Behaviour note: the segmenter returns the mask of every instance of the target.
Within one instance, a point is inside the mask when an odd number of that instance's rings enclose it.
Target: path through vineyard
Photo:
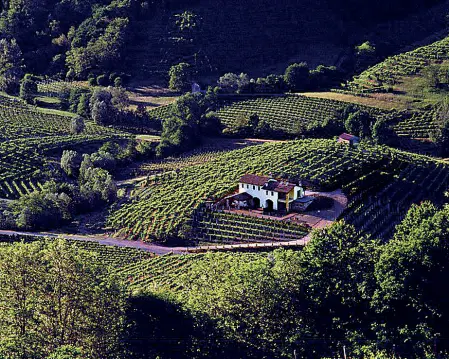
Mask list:
[[[89,236],[77,235],[73,235],[51,232],[28,232],[4,230],[0,230],[0,235],[7,236],[52,237],[51,238],[61,237],[69,240],[88,241],[95,241],[104,245],[127,247],[139,249],[154,253],[158,255],[162,255],[170,253],[181,254],[211,251],[226,251],[238,249],[278,248],[283,247],[296,247],[305,245],[311,240],[312,232],[302,238],[293,241],[237,244],[190,247],[169,247],[161,245],[139,241],[133,241],[110,237],[106,235]],[[334,199],[334,207],[321,213],[322,220],[313,227],[315,229],[322,228],[334,222],[346,207],[347,201],[346,197],[340,190],[331,192],[325,195]],[[308,194],[312,195],[314,193],[310,192]]]

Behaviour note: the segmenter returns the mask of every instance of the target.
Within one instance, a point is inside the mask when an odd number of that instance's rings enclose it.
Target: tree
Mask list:
[[[93,93],[90,100],[90,109],[92,118],[97,124],[102,125],[107,125],[113,123],[115,119],[116,115],[116,110],[112,103],[112,95],[109,91],[102,89],[96,89]]]
[[[191,65],[187,63],[183,62],[178,64],[171,67],[169,71],[169,88],[174,91],[187,91],[190,89],[192,82],[193,69]]]
[[[377,58],[376,53],[376,48],[371,42],[367,41],[355,47],[356,65],[355,71],[358,72],[363,71],[367,67],[376,62]]]
[[[370,329],[370,319],[374,315],[370,307],[370,300],[375,289],[374,267],[379,254],[376,248],[380,245],[377,241],[356,231],[353,226],[341,221],[329,227],[314,233],[311,240],[304,249],[301,256],[301,274],[304,279],[302,284],[308,300],[308,311],[306,315],[310,317],[313,322],[317,335],[327,338],[335,348],[342,338],[364,339],[375,338]]]
[[[111,203],[117,198],[117,187],[115,182],[107,170],[94,167],[94,165],[90,155],[84,153],[82,164],[81,162],[79,179],[80,193],[84,200],[84,201],[89,208],[95,208],[96,205],[103,203]]]
[[[50,358],[64,358],[63,354],[72,358],[80,357],[76,348],[80,348],[85,357],[94,358],[112,358],[120,352],[120,342],[124,332],[125,290],[117,280],[109,275],[107,270],[94,255],[69,244],[62,240],[19,243],[3,248],[0,252],[0,342],[0,351],[8,358],[44,358],[51,354]]]
[[[362,138],[371,136],[371,127],[375,119],[373,119],[369,113],[361,110],[356,111],[349,114],[345,121],[345,127],[346,131],[350,133],[361,137]]]
[[[228,93],[241,93],[245,91],[248,87],[250,82],[249,75],[242,73],[239,75],[232,73],[227,73],[220,77],[218,81],[218,85],[221,90]]]
[[[11,212],[15,218],[17,227],[28,230],[35,230],[56,228],[71,220],[74,212],[74,202],[70,192],[63,190],[53,180],[45,183],[42,189],[38,191],[34,191],[28,194],[21,196],[19,200],[11,203]]]
[[[20,80],[22,77],[23,72],[22,59],[22,53],[15,39],[9,40],[4,38],[0,40],[0,91],[4,91],[10,93],[15,92],[19,89]]]
[[[79,96],[79,101],[77,105],[76,113],[80,116],[85,117],[90,117],[90,99],[91,95],[88,93],[82,93],[80,97]]]
[[[77,37],[72,42],[72,49],[67,53],[66,64],[70,71],[77,77],[83,77],[91,70],[95,68],[102,70],[108,70],[114,67],[114,64],[121,59],[124,46],[126,42],[127,29],[130,21],[126,18],[116,17],[109,22],[104,30],[97,31],[95,28],[91,30],[98,36],[93,36],[91,40],[84,46],[77,43]],[[104,33],[97,35],[100,31]],[[88,22],[83,24],[87,26]],[[78,29],[80,32],[82,29]]]
[[[160,143],[157,148],[157,156],[164,156],[189,150],[199,144],[201,140],[201,129],[207,129],[201,125],[208,121],[205,115],[214,108],[216,101],[216,94],[212,91],[208,91],[205,95],[198,93],[194,94],[188,93],[180,97],[173,106],[170,117],[164,120]]]
[[[70,150],[64,150],[61,159],[61,167],[67,175],[72,176],[74,176],[78,171],[80,167],[81,163],[81,157],[76,151]]]
[[[284,81],[291,91],[300,91],[304,90],[308,87],[309,81],[309,69],[307,63],[303,62],[301,63],[296,63],[289,66],[286,68],[284,76]]]
[[[304,293],[301,288],[302,276],[298,252],[279,250],[266,255],[253,258],[240,254],[230,256],[223,254],[207,254],[203,260],[194,263],[190,272],[179,280],[184,289],[180,295],[181,302],[185,303],[185,307],[197,316],[206,315],[217,322],[217,326],[227,340],[245,347],[245,357],[290,357],[294,349],[301,350],[302,340],[310,330],[308,317],[304,315],[305,308]]]
[[[75,116],[71,121],[70,130],[72,134],[78,134],[82,133],[85,129],[85,125],[84,120],[81,116]]]
[[[412,349],[417,353],[417,357],[424,357],[423,348],[427,342],[440,338],[447,338],[449,334],[447,323],[449,319],[449,310],[447,303],[449,292],[446,284],[449,273],[448,263],[449,259],[448,233],[449,225],[449,206],[439,210],[432,204],[427,201],[419,205],[413,205],[402,222],[398,225],[393,239],[382,248],[380,257],[375,267],[376,280],[378,284],[373,299],[373,306],[379,314],[375,328],[379,339],[385,343],[396,343],[400,354],[401,349],[407,351]],[[441,351],[448,351],[447,342],[443,342],[438,344]]]
[[[30,74],[26,74],[22,80],[20,86],[20,97],[26,101],[26,102],[31,103],[34,97],[37,93],[38,92],[38,88],[36,83],[32,78]]]

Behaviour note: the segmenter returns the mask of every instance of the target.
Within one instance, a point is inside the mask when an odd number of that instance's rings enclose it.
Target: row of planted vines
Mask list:
[[[57,136],[21,139],[0,142],[0,198],[14,199],[40,188],[45,177],[44,172],[49,169],[47,158],[48,154],[54,151],[61,151],[67,148],[78,148],[85,145],[100,144],[109,140],[121,138],[120,136],[94,135],[76,135],[72,136]]]
[[[437,63],[449,59],[449,37],[426,46],[421,47],[409,52],[404,53],[390,57],[378,64],[370,68],[354,78],[352,82],[348,83],[345,88],[355,93],[384,92],[387,87],[392,87],[401,81],[401,77],[415,75],[432,63]]]
[[[365,152],[348,148],[330,140],[305,140],[280,143],[270,143],[225,153],[208,163],[186,167],[176,172],[170,172],[153,178],[141,184],[136,188],[130,201],[119,209],[111,214],[108,221],[109,225],[121,235],[145,240],[162,239],[173,236],[190,236],[193,214],[205,200],[212,197],[219,198],[235,189],[239,178],[244,174],[266,174],[271,173],[276,176],[299,180],[301,178],[306,178],[319,183],[326,188],[337,188],[350,179],[382,159],[384,155],[379,155],[375,152]]]
[[[0,96],[0,141],[20,138],[71,135],[70,127],[72,116],[64,115],[58,113],[44,112],[42,110],[26,104],[18,100]],[[91,121],[87,121],[84,134],[95,135],[104,135],[114,133],[111,129],[99,126]]]
[[[228,127],[234,127],[243,118],[248,118],[253,114],[257,114],[259,119],[268,123],[273,130],[281,131],[290,134],[297,134],[301,132],[305,129],[310,130],[314,128],[322,126],[326,120],[334,117],[336,112],[349,105],[340,101],[310,97],[291,95],[293,96],[258,98],[235,102],[228,106],[223,107],[216,113],[221,120],[222,124]],[[381,115],[386,113],[386,111],[370,107],[355,105],[353,106],[358,107],[375,115]]]
[[[411,203],[439,195],[441,196],[448,184],[449,174],[447,166],[424,156],[414,155],[384,147],[367,147],[359,149],[353,149],[330,140],[303,140],[278,143],[270,143],[229,152],[218,156],[212,162],[186,167],[180,170],[152,177],[136,186],[130,201],[112,213],[108,219],[109,226],[119,234],[128,238],[148,241],[179,237],[191,239],[198,235],[200,240],[217,239],[227,240],[250,237],[249,226],[246,233],[227,223],[229,219],[196,218],[195,215],[207,199],[213,198],[218,199],[235,190],[239,178],[244,174],[268,174],[293,180],[308,179],[317,183],[323,190],[341,188],[346,191],[351,199],[346,218],[363,229],[367,228],[365,218],[379,221],[386,215],[391,215],[392,219],[389,223],[396,223],[409,207]],[[371,185],[367,190],[362,188],[367,184],[362,180],[371,173],[377,176],[383,173],[382,181],[366,181]],[[268,228],[266,238],[291,239],[285,230],[283,236],[272,232]],[[202,221],[219,222],[222,227],[218,226],[202,225]],[[201,232],[202,227],[209,227],[214,233]],[[255,227],[253,239],[262,234]],[[380,224],[372,228],[382,229]],[[377,183],[382,183],[382,187],[376,187]],[[365,203],[362,197],[369,200]],[[432,168],[430,172],[425,168]]]

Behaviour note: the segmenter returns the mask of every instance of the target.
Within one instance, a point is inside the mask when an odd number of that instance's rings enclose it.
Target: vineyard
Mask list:
[[[120,139],[120,136],[94,135],[96,136],[75,135],[77,136],[58,136],[24,139],[11,140],[0,143],[0,198],[14,199],[40,188],[45,177],[44,172],[50,168],[47,162],[46,157],[51,151],[75,148],[87,145],[100,144],[112,139]]]
[[[258,257],[266,255],[262,253],[227,253],[213,254],[211,253],[206,256],[205,254],[174,255],[170,254],[156,257],[130,264],[114,271],[119,277],[127,281],[128,287],[131,292],[148,291],[156,292],[161,291],[177,291],[182,290],[180,279],[181,275],[187,275],[193,263],[197,261],[212,259],[216,256],[240,256],[242,261],[250,261]]]
[[[357,229],[370,233],[380,238],[387,239],[391,236],[396,225],[402,220],[412,203],[419,203],[424,200],[431,200],[436,203],[440,203],[449,184],[449,166],[440,162],[436,162],[427,157],[396,152],[392,152],[390,156],[390,162],[389,166],[383,166],[382,171],[374,170],[344,186],[344,191],[351,194],[349,204],[343,216],[349,223],[355,225]]]
[[[311,130],[324,124],[326,120],[334,117],[337,111],[349,105],[347,103],[334,100],[300,96],[287,96],[283,97],[258,98],[235,102],[219,110],[217,114],[224,126],[231,127],[235,126],[238,121],[242,119],[247,119],[253,114],[257,114],[259,119],[268,123],[273,130],[283,132],[289,134],[296,134],[300,133],[304,130]],[[383,114],[387,112],[376,108],[364,106],[353,105],[369,112],[375,116]]]
[[[70,126],[72,118],[69,116],[65,116],[60,114],[43,112],[39,109],[28,105],[20,101],[6,97],[0,96],[0,141],[12,139],[33,137],[54,136],[71,135]],[[102,127],[97,125],[91,121],[87,121],[84,134],[89,135],[99,135],[114,134],[111,129]]]
[[[407,116],[396,124],[392,126],[393,131],[400,137],[417,138],[429,138],[432,132],[434,132],[438,127],[436,119],[437,114],[436,111],[428,110],[430,111],[418,111],[414,112],[409,116]]]
[[[368,227],[366,218],[376,222],[391,216],[388,222],[391,227],[400,220],[410,204],[425,199],[432,199],[442,195],[449,184],[449,172],[447,166],[424,157],[382,147],[369,147],[359,150],[340,145],[331,140],[304,140],[279,143],[270,143],[229,152],[217,156],[213,161],[187,167],[175,172],[168,172],[139,184],[134,190],[130,201],[109,216],[108,225],[119,235],[129,238],[145,240],[162,240],[173,237],[217,241],[270,239],[290,239],[290,232],[279,225],[275,232],[268,222],[263,224],[249,223],[249,219],[217,214],[197,217],[206,199],[220,198],[234,190],[240,176],[246,173],[263,174],[271,172],[274,176],[287,177],[293,180],[308,179],[318,184],[323,189],[343,188],[350,196],[350,205],[345,216],[349,221],[364,229],[381,228],[374,222]],[[374,180],[364,180],[371,171],[376,176],[387,176],[386,181]],[[304,228],[296,229],[295,239]],[[369,183],[373,188],[363,189]],[[383,182],[383,187],[374,187]]]
[[[346,89],[356,93],[384,92],[387,87],[392,87],[401,82],[401,77],[417,75],[422,70],[433,63],[440,63],[445,60],[449,60],[449,36],[441,40],[429,45],[418,48],[412,51],[393,56],[388,58],[382,62],[370,68],[354,78],[353,81],[347,84]]]
[[[262,242],[267,241],[271,242],[282,241],[294,241],[303,238],[309,231],[308,227],[298,224],[261,218],[246,216],[230,213],[209,211],[204,209],[201,209],[194,214],[194,229],[192,238],[201,242],[217,242],[222,243],[227,242],[231,243],[236,242]]]
[[[93,241],[76,240],[64,239],[71,245],[98,255],[98,260],[103,264],[108,266],[112,269],[117,270],[128,265],[155,257],[153,253],[138,249],[128,247],[124,247],[100,244],[99,242]],[[24,236],[18,235],[14,236],[4,235],[0,235],[0,249],[1,251],[1,246],[10,244],[16,242],[25,241],[23,242],[41,241],[46,240],[51,241],[55,239],[48,237],[44,238],[30,235]]]
[[[190,237],[194,211],[208,198],[220,198],[235,189],[238,179],[245,173],[264,174],[271,172],[274,176],[288,177],[292,180],[305,178],[320,184],[322,188],[332,189],[340,187],[383,159],[385,155],[374,151],[366,152],[353,149],[338,144],[332,140],[303,140],[259,145],[218,155],[214,161],[198,165],[186,167],[176,172],[165,173],[137,186],[129,202],[111,214],[108,220],[109,226],[122,236],[147,240],[162,239],[174,236]]]

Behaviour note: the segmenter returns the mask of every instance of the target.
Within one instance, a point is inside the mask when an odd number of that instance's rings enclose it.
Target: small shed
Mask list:
[[[360,142],[360,138],[356,136],[351,134],[343,133],[338,138],[338,143],[342,143],[347,144],[351,146],[355,146]]]

